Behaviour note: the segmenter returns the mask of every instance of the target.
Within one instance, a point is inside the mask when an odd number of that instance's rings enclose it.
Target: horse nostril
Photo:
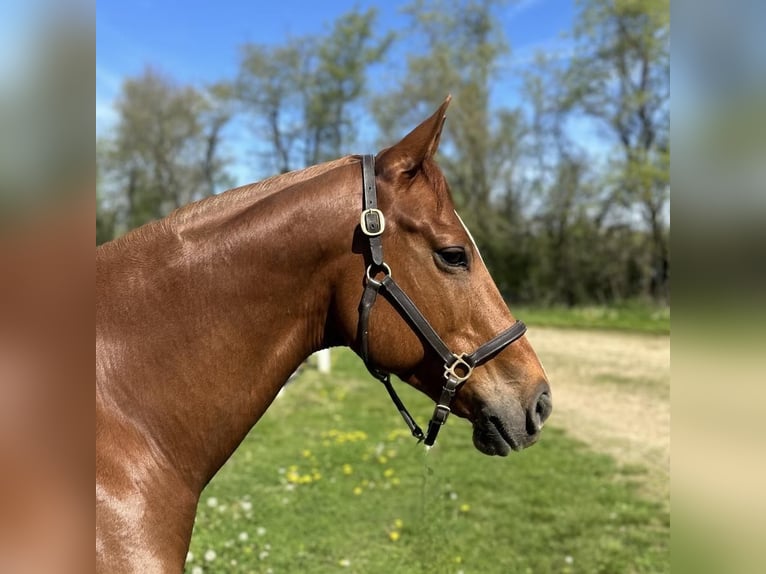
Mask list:
[[[527,430],[530,435],[538,434],[544,423],[551,413],[552,409],[552,400],[549,391],[543,390],[537,397],[528,411],[527,416]]]
[[[537,401],[536,408],[536,413],[538,414],[541,424],[545,422],[550,415],[552,411],[552,400],[549,392],[546,391],[541,394]]]

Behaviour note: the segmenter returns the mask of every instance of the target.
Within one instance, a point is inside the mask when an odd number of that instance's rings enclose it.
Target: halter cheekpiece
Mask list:
[[[439,431],[449,417],[451,401],[461,385],[470,377],[474,368],[492,358],[500,351],[524,335],[527,326],[519,320],[470,354],[455,354],[449,349],[414,303],[393,279],[391,269],[384,261],[381,236],[385,230],[385,216],[378,208],[375,177],[374,155],[363,155],[362,160],[363,186],[363,209],[360,219],[360,229],[368,239],[372,263],[366,268],[365,285],[359,309],[358,337],[362,359],[372,375],[383,383],[392,400],[408,426],[413,436],[430,447],[434,444]],[[369,356],[369,318],[378,293],[382,293],[409,322],[413,329],[425,340],[444,363],[444,385],[425,434],[409,413],[391,384],[390,374],[373,365]]]

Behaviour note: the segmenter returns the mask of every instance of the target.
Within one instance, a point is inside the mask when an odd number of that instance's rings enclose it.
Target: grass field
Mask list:
[[[659,334],[670,334],[670,308],[666,306],[653,305],[639,302],[629,302],[618,306],[585,306],[573,308],[567,308],[562,306],[540,307],[527,307],[515,305],[513,309],[515,315],[530,325],[566,328],[620,330]]]
[[[381,385],[368,376],[360,362],[349,350],[334,350],[332,376],[321,375],[309,367],[288,386],[202,495],[185,572],[325,573],[330,572],[382,573],[601,573],[669,572],[669,504],[664,495],[645,489],[649,467],[631,460],[600,453],[555,423],[556,410],[538,445],[504,459],[486,457],[472,447],[470,424],[452,417],[429,454],[411,438]],[[433,404],[401,383],[397,383],[405,402],[422,425],[430,415]]]

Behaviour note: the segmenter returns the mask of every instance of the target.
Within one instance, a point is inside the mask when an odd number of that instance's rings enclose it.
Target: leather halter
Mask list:
[[[383,383],[414,437],[429,447],[433,445],[440,429],[445,423],[450,412],[450,404],[459,387],[470,377],[474,368],[492,358],[503,349],[524,335],[526,328],[524,322],[518,321],[479,347],[471,354],[456,354],[449,349],[414,303],[392,278],[391,269],[384,261],[381,236],[385,229],[385,217],[377,207],[374,156],[365,154],[362,158],[363,184],[363,209],[360,220],[361,231],[368,238],[372,263],[366,268],[365,287],[359,309],[358,337],[362,359],[372,375]],[[371,363],[369,355],[369,318],[378,293],[382,293],[407,320],[412,328],[425,340],[444,363],[444,376],[446,380],[425,434],[409,413],[392,386],[389,373],[378,368]],[[376,279],[380,274],[384,274],[380,280]]]

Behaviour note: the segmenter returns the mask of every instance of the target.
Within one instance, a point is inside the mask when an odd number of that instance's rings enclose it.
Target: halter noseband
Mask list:
[[[384,262],[381,237],[385,229],[385,217],[377,207],[374,156],[365,154],[362,158],[363,184],[363,209],[360,220],[361,231],[368,238],[372,263],[366,268],[365,287],[359,309],[358,337],[362,359],[372,375],[382,382],[409,428],[413,436],[430,447],[434,444],[439,431],[446,421],[450,412],[450,404],[459,387],[470,377],[474,368],[490,359],[500,351],[524,335],[526,327],[522,321],[516,321],[513,325],[479,347],[471,354],[454,354],[449,349],[414,303],[392,278],[390,267]],[[413,329],[427,341],[433,350],[444,361],[444,376],[446,380],[425,434],[409,413],[392,386],[389,373],[379,369],[371,363],[369,355],[369,320],[372,308],[379,292],[383,293],[402,315],[406,317]],[[383,277],[379,280],[374,278],[382,273]]]

